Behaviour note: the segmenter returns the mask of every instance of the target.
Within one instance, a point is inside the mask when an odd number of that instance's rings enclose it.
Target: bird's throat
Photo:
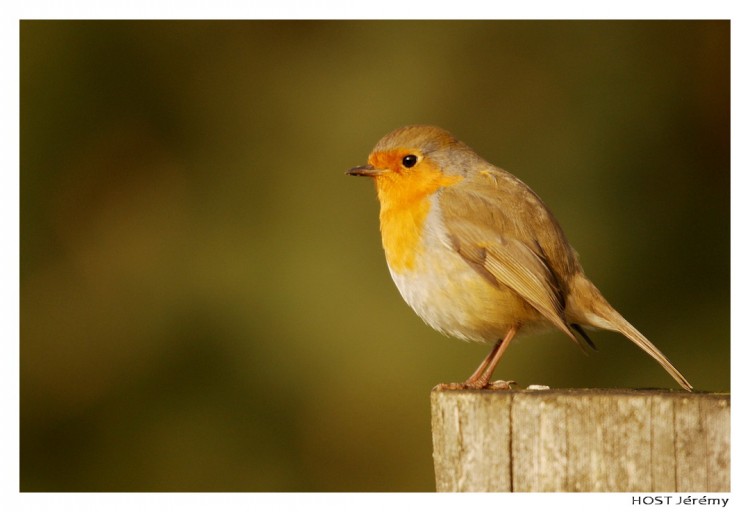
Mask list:
[[[389,267],[393,272],[403,273],[414,269],[418,260],[418,256],[422,249],[422,241],[427,217],[431,207],[431,197],[441,188],[455,184],[463,178],[459,176],[448,176],[436,173],[422,177],[384,176],[376,178],[376,186],[381,207],[380,214],[380,224],[383,246]]]

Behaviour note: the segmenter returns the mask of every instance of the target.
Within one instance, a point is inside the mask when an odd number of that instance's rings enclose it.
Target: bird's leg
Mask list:
[[[512,326],[508,331],[505,337],[497,342],[493,348],[477,369],[467,380],[464,384],[467,388],[479,389],[487,387],[494,371],[502,356],[505,351],[518,330],[518,326]],[[496,389],[510,389],[510,383],[503,381],[497,381],[490,386]]]
[[[485,358],[476,370],[465,382],[461,383],[441,384],[436,387],[437,390],[452,390],[475,389],[489,388],[490,389],[510,389],[510,385],[514,381],[497,381],[490,383],[490,379],[501,357],[518,330],[517,325],[510,328],[505,337],[497,341],[490,352]]]
[[[501,338],[496,342],[491,350],[487,356],[483,360],[477,369],[473,373],[466,381],[466,383],[470,383],[478,381],[482,375],[489,364],[491,360],[503,344],[504,338]]]

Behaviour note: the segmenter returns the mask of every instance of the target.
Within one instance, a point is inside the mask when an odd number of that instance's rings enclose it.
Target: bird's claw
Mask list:
[[[472,382],[468,381],[460,383],[445,383],[439,384],[432,389],[436,391],[457,390],[479,390],[483,389],[490,390],[510,390],[512,385],[516,385],[516,381],[508,381],[498,380],[484,384],[477,382]]]

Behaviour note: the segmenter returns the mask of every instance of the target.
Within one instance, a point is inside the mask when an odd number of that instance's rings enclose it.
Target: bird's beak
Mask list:
[[[352,176],[364,176],[375,177],[381,175],[387,171],[379,169],[374,168],[372,165],[368,164],[363,166],[354,167],[346,171],[346,174]]]

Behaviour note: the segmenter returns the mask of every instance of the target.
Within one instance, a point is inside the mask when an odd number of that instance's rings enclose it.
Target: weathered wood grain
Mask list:
[[[437,491],[506,491],[529,492],[560,491],[607,492],[729,492],[729,424],[730,398],[728,394],[709,394],[654,390],[615,390],[576,389],[537,391],[432,391],[433,450]]]

